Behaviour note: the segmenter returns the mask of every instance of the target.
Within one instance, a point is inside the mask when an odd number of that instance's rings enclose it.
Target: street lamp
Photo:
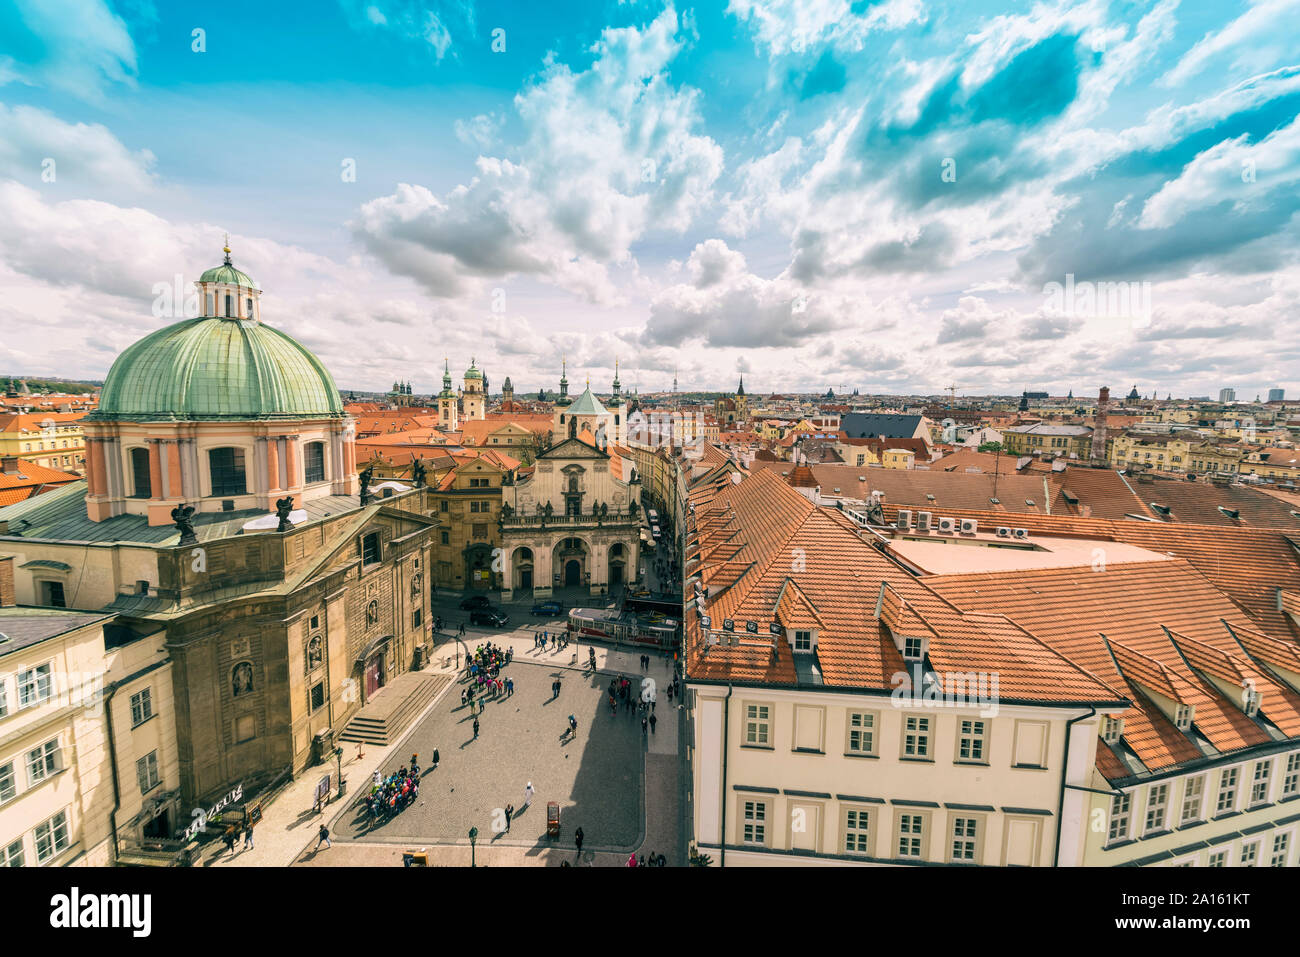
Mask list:
[[[476,840],[478,835],[478,831],[477,827],[471,827],[468,833],[471,845],[471,867],[475,867],[475,854]]]
[[[341,769],[341,761],[343,750],[340,746],[335,749],[334,753],[337,761],[338,769],[338,796],[341,797],[344,795],[344,789],[345,785]]]

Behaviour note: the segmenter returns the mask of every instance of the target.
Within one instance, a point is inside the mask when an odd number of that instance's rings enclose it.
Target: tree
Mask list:
[[[977,451],[983,453],[999,453],[1003,451],[1002,442],[991,441],[982,443],[978,446]]]

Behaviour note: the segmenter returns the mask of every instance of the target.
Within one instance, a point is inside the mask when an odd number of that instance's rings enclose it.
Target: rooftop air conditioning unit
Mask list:
[[[1012,537],[1012,528],[1004,526],[999,526],[996,530],[997,536],[1001,538],[1008,538]]]
[[[908,529],[910,526],[912,513],[911,510],[901,509],[897,513],[895,527],[899,529]]]
[[[972,535],[977,533],[977,520],[973,519],[965,518],[960,521],[960,530],[963,535]]]
[[[1012,533],[1014,538],[1019,539],[1028,539],[1029,535],[1029,530],[1026,528],[1015,528]]]
[[[916,529],[919,531],[929,531],[931,527],[932,513],[928,511],[919,511],[917,514]]]
[[[952,518],[942,517],[938,519],[938,532],[945,534],[953,534],[956,530],[956,521]]]

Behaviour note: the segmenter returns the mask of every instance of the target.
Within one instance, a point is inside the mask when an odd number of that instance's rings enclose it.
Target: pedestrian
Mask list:
[[[651,712],[653,713],[655,709],[656,703],[656,698],[652,696],[650,700]]]
[[[328,828],[324,823],[320,827],[318,834],[318,842],[314,850],[318,850],[323,842],[327,848],[332,846],[330,839],[330,833]]]
[[[631,867],[637,867],[637,858],[635,854],[630,855],[626,866]]]
[[[507,804],[504,810],[506,827],[505,829],[506,833],[510,833],[511,821],[514,811],[513,804]]]
[[[657,721],[656,717],[653,712],[652,712],[648,719],[649,721],[651,731],[652,735],[655,731]]]
[[[644,734],[647,729],[647,719],[644,715],[641,720],[642,729]]]
[[[524,799],[523,808],[526,809],[530,806],[535,793],[532,782],[527,782],[524,794]]]
[[[467,690],[463,688],[460,695],[461,705],[463,708],[467,702]]]
[[[252,824],[250,823],[245,825],[244,832],[244,843],[243,845],[245,849],[254,849],[254,830]]]
[[[474,739],[478,739],[480,727],[477,717],[475,717],[472,724],[473,731],[473,735]]]
[[[575,843],[578,854],[581,854],[582,847],[584,839],[584,833],[582,828],[578,827],[575,832]]]
[[[439,749],[435,748],[432,755],[432,767],[436,770],[439,764],[440,760],[440,754]]]
[[[223,834],[223,840],[228,850],[232,853],[237,836],[234,826],[229,826]]]

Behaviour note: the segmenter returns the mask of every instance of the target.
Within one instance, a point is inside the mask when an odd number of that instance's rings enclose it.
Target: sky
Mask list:
[[[319,354],[343,389],[385,390],[400,378],[421,394],[438,390],[446,357],[457,381],[473,359],[496,391],[508,374],[518,393],[556,387],[564,359],[571,383],[607,392],[617,359],[624,388],[733,391],[741,374],[748,392],[1017,394],[1023,390],[1094,395],[1099,386],[1181,397],[1234,388],[1242,399],[1280,386],[1300,396],[1300,0],[1178,0],[994,4],[916,0],[738,0],[690,6],[644,0],[529,3],[393,0],[207,4],[142,0],[0,0],[0,374],[102,379],[118,354],[138,338],[181,317],[192,281],[222,258],[223,237],[262,290],[262,318]]]

